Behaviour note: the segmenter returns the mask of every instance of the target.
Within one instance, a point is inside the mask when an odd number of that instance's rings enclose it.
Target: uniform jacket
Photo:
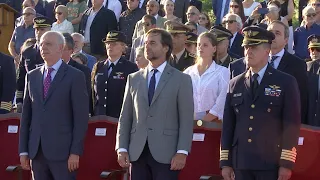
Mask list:
[[[109,65],[107,60],[99,62],[95,65],[92,74],[92,97],[94,100],[94,115],[105,115],[117,118],[119,118],[120,113],[122,105],[123,98],[127,76],[132,73],[138,71],[137,65],[121,57],[118,62],[108,77],[108,69]]]
[[[300,102],[298,85],[294,77],[276,70],[269,66],[266,70],[258,89],[258,92],[254,98],[251,89],[251,77],[249,70],[234,78],[230,81],[229,88],[225,105],[221,143],[220,166],[229,166],[235,169],[246,170],[277,170],[279,166],[292,169],[296,158],[296,149],[300,127]]]
[[[189,53],[186,49],[184,52],[178,61],[179,62],[175,62],[172,56],[171,56],[169,60],[169,64],[173,67],[181,71],[183,71],[195,63],[195,55],[191,53]]]
[[[320,59],[312,61],[310,61],[306,63],[307,65],[307,71],[311,73],[317,74],[319,73],[320,65]]]
[[[308,75],[308,113],[307,124],[313,126],[320,126],[320,106],[319,101],[320,103],[319,88],[319,71],[315,73],[309,72]]]
[[[216,61],[217,64],[225,67],[228,68],[230,63],[234,61],[234,59],[232,59],[230,55],[228,55],[224,62],[221,63],[220,61]]]

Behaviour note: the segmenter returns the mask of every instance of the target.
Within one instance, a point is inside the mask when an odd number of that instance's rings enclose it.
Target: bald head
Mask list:
[[[54,65],[62,56],[63,49],[65,42],[63,35],[61,33],[52,31],[47,31],[49,32],[44,33],[41,38],[40,41],[40,52],[42,57],[47,65],[50,66]]]
[[[187,13],[187,18],[189,22],[193,22],[198,23],[199,19],[200,11],[194,6],[190,6],[188,9],[186,15]]]

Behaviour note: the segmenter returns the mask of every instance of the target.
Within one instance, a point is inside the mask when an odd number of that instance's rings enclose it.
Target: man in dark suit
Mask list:
[[[116,30],[118,29],[116,16],[115,16],[114,12],[108,9],[103,7],[103,0],[91,0],[93,5],[92,7],[86,10],[83,14],[79,27],[79,31],[85,38],[85,45],[83,49],[85,52],[94,56],[99,60],[105,59],[105,50],[104,45],[102,41],[106,36],[109,31]]]
[[[238,180],[289,180],[291,176],[293,167],[296,160],[297,152],[297,145],[300,128],[300,104],[299,91],[296,79],[292,76],[272,68],[268,63],[268,59],[272,41],[275,37],[273,33],[256,26],[243,28],[244,38],[243,44],[245,49],[245,57],[247,61],[249,69],[244,73],[232,79],[229,84],[229,89],[225,104],[221,142],[220,163],[224,180],[231,180],[235,178]]]
[[[181,71],[183,71],[190,66],[194,64],[195,60],[195,55],[189,52],[185,49],[185,44],[187,39],[187,35],[185,34],[190,31],[190,27],[187,26],[179,22],[169,20],[165,22],[165,24],[166,30],[172,35],[173,43],[173,48],[171,56],[168,61],[171,66]]]
[[[320,62],[320,36],[315,34],[310,36],[309,36],[307,40],[308,40],[308,47],[311,59],[311,61],[307,62],[307,71],[315,74],[319,74],[320,65],[319,60]]]
[[[31,46],[25,49],[21,54],[18,70],[17,80],[16,99],[17,108],[17,112],[21,113],[22,111],[22,106],[24,93],[25,83],[25,77],[27,73],[28,72],[34,69],[39,66],[43,65],[44,62],[40,54],[40,50],[39,45],[40,39],[44,33],[51,30],[51,26],[52,22],[51,20],[45,17],[37,17],[32,21],[34,22],[35,34],[36,39],[37,43],[33,46]]]
[[[16,86],[16,75],[14,62],[13,58],[4,54],[0,52],[0,114],[5,114],[11,112],[12,106],[12,102],[14,97]],[[1,35],[1,30],[0,33]]]
[[[202,2],[198,0],[191,0],[190,2],[190,6],[195,6],[201,13],[202,11]]]
[[[227,14],[223,23],[225,24],[226,29],[227,29],[231,32],[233,36],[230,40],[230,46],[229,44],[230,50],[229,48],[229,53],[232,58],[240,58],[244,57],[244,50],[242,46],[243,36],[240,32],[242,28],[243,24],[242,23],[242,19],[236,14]]]
[[[175,8],[174,9],[174,15],[182,20],[182,23],[186,23],[187,22],[187,18],[186,13],[190,5],[190,0],[173,0]],[[160,2],[162,11],[161,13],[164,17],[164,10],[163,12],[164,7],[163,7],[165,0],[161,0]]]
[[[35,180],[51,180],[55,179],[64,180],[72,180],[76,179],[76,171],[79,167],[79,157],[83,152],[83,144],[87,128],[89,117],[89,105],[88,96],[84,74],[80,71],[64,63],[61,58],[64,45],[64,40],[62,35],[56,32],[47,32],[41,37],[40,44],[41,55],[45,61],[45,65],[28,73],[26,79],[26,87],[20,127],[19,144],[20,161],[23,169],[30,169],[30,158],[32,161],[32,169]]]
[[[108,56],[108,59],[98,62],[94,67],[92,74],[92,85],[93,93],[92,95],[93,99],[94,115],[105,115],[117,118],[119,118],[122,105],[123,98],[127,76],[132,73],[138,71],[138,68],[136,64],[125,59],[122,55],[125,50],[125,36],[122,32],[116,31],[110,31],[105,40],[106,48]]]
[[[291,75],[296,78],[300,92],[301,114],[301,119],[302,123],[307,123],[307,111],[308,91],[307,80],[306,82],[307,76],[307,70],[305,61],[304,61],[293,55],[288,52],[284,49],[288,42],[289,34],[289,30],[287,26],[280,21],[274,21],[268,25],[268,30],[275,34],[275,38],[272,43],[271,48],[270,55],[271,57],[269,62],[271,66],[276,69]]]
[[[115,148],[118,154],[118,163],[123,167],[129,167],[131,161],[131,180],[178,180],[180,170],[184,168],[186,160],[191,148],[192,138],[193,115],[194,115],[192,84],[190,76],[179,71],[169,65],[166,60],[170,57],[172,46],[172,39],[169,33],[161,29],[151,29],[146,35],[145,48],[146,59],[149,59],[149,65],[144,69],[128,76],[122,109],[119,121]]]
[[[216,47],[217,47],[215,61],[217,64],[226,67],[230,66],[229,65],[233,60],[228,53],[229,45],[231,37],[232,39],[232,34],[230,31],[223,27],[218,25],[212,26],[209,32],[215,34],[217,38],[218,43]]]
[[[83,72],[85,76],[86,84],[88,95],[92,94],[91,93],[91,72],[89,68],[88,67],[78,63],[71,58],[72,55],[74,51],[75,44],[72,37],[69,33],[63,33],[64,38],[65,42],[62,55],[62,60],[67,64]],[[90,113],[92,113],[92,103],[90,103],[89,110]],[[89,101],[92,102],[91,97],[90,95],[89,97]]]

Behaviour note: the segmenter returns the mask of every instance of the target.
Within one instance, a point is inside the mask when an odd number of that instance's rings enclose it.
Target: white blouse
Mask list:
[[[229,82],[230,74],[229,70],[225,67],[218,65],[213,61],[209,68],[200,76],[196,64],[186,69],[184,72],[185,73],[191,76],[193,87],[193,92],[195,112],[196,117],[198,113],[204,114],[207,110],[211,114],[216,115],[219,119],[223,119],[223,115],[225,103],[228,87]]]
[[[51,30],[54,31],[56,31],[62,33],[67,33],[72,34],[74,31],[72,23],[70,22],[66,19],[61,23],[59,24],[56,22],[53,23],[52,26]]]

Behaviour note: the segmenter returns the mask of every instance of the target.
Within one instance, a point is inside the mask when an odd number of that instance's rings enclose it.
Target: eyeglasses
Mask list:
[[[186,13],[187,16],[192,16],[197,14],[194,12],[190,12],[192,13]]]
[[[146,7],[151,7],[152,8],[156,6],[153,4],[149,5],[146,5]]]
[[[21,15],[25,16],[36,15],[33,13],[24,13]]]
[[[62,15],[64,13],[60,12],[55,12],[55,14]]]
[[[320,3],[313,3],[312,6],[315,7],[320,7]]]
[[[320,52],[320,48],[310,48],[311,51],[315,51]]]
[[[233,23],[238,21],[235,20],[227,20],[223,21],[223,24],[228,24],[226,23],[230,24],[234,24]]]
[[[311,17],[315,17],[316,15],[316,13],[313,13],[305,15],[310,18]]]
[[[228,6],[231,8],[239,8],[239,5],[232,5]]]
[[[142,26],[147,26],[147,27],[151,25],[149,24],[151,23],[146,22],[142,23]]]
[[[207,20],[207,18],[205,17],[200,17],[201,20]]]

